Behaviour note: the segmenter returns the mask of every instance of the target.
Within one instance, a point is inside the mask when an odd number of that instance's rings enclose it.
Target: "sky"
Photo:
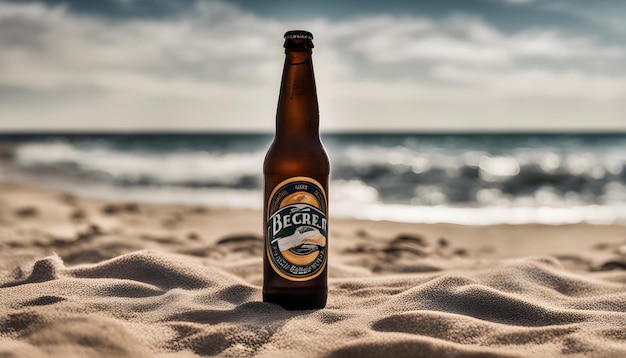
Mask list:
[[[282,35],[289,29],[305,29],[315,34],[314,64],[319,98],[321,130],[328,132],[365,131],[457,132],[472,131],[626,131],[626,1],[620,0],[397,0],[291,1],[129,0],[14,1],[0,0],[0,131],[272,131],[284,58]]]

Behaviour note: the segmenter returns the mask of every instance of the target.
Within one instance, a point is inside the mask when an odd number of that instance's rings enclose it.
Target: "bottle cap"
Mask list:
[[[296,39],[300,39],[313,40],[313,34],[310,32],[302,30],[293,30],[285,33],[284,38],[287,40]]]

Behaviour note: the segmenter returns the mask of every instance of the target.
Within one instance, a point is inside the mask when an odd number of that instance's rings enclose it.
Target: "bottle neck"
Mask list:
[[[279,98],[276,121],[276,136],[284,138],[289,137],[295,137],[314,134],[319,137],[319,113],[315,82],[310,48],[305,50],[286,50],[286,55]]]

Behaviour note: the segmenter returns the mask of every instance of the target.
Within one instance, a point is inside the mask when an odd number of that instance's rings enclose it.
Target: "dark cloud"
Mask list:
[[[289,19],[297,21],[319,18],[334,20],[385,14],[394,15],[424,16],[435,19],[441,19],[455,14],[464,13],[476,15],[497,26],[505,32],[512,32],[535,26],[539,27],[556,26],[566,31],[587,32],[610,35],[611,31],[605,25],[585,16],[581,18],[580,13],[598,14],[604,17],[615,17],[626,12],[626,2],[619,0],[538,0],[534,1],[512,0],[419,0],[412,1],[398,0],[344,0],[340,1],[332,0],[303,1],[283,0],[261,1],[255,0],[229,0],[228,3],[262,17],[282,20]],[[215,0],[102,0],[96,1],[74,0],[9,0],[16,3],[37,2],[55,6],[66,5],[74,12],[95,16],[102,16],[115,19],[132,18],[170,18],[178,16],[193,8],[197,3],[209,3]]]

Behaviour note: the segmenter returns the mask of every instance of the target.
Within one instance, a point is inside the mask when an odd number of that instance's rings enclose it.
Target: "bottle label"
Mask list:
[[[266,227],[267,233],[266,244],[268,259],[275,272],[284,278],[293,281],[306,281],[315,278],[323,271],[327,261],[327,249],[328,227],[327,214],[327,198],[321,184],[312,178],[304,177],[293,177],[282,182],[275,187],[269,198],[267,210]]]

